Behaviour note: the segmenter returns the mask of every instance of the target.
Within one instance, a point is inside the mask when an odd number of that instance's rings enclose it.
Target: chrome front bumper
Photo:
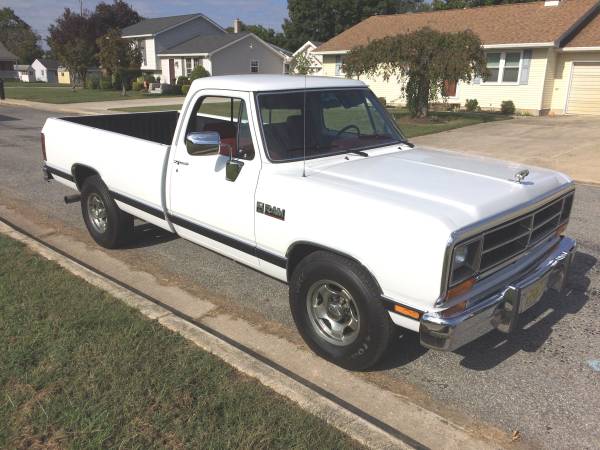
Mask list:
[[[443,311],[430,312],[424,314],[420,322],[420,341],[423,346],[437,350],[452,351],[495,329],[507,333],[513,330],[517,323],[519,314],[535,304],[547,289],[561,291],[565,284],[568,270],[575,254],[576,242],[568,237],[563,237],[544,259],[509,285],[479,301],[464,311],[446,318]]]

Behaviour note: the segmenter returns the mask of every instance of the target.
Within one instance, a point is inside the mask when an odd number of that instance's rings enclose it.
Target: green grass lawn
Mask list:
[[[57,265],[36,255],[17,242],[0,235],[0,448],[233,448],[357,448],[357,444],[345,435],[185,340],[180,336],[147,319],[104,292],[75,277]]]
[[[158,95],[152,94],[148,94],[141,91],[128,91],[125,97],[121,96],[121,91],[113,90],[87,89],[77,88],[74,92],[69,86],[49,85],[42,83],[12,83],[5,86],[6,99],[17,99],[48,103],[59,104],[86,102],[107,101],[136,99],[147,98],[154,98]]]
[[[402,131],[408,138],[440,132],[486,122],[509,119],[510,117],[495,113],[475,112],[430,112],[430,117],[423,119],[411,118],[409,112],[403,109],[389,109]]]

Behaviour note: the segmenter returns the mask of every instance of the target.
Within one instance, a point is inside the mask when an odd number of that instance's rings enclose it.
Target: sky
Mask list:
[[[144,17],[159,17],[200,12],[206,15],[224,27],[230,26],[236,17],[249,24],[260,24],[280,31],[283,20],[287,15],[287,0],[128,0],[126,1]],[[66,6],[78,12],[80,8],[80,0],[0,0],[0,7],[9,7],[45,39],[48,27],[63,11]],[[83,0],[84,9],[93,10],[101,0]],[[104,0],[109,4],[111,0]],[[44,47],[48,46],[44,42]]]

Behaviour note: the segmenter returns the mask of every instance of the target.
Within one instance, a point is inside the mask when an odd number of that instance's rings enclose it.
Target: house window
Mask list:
[[[290,72],[290,64],[286,63],[284,65],[284,74],[289,74]]]
[[[255,60],[252,60],[251,63],[250,68],[250,72],[253,73],[258,73],[259,71],[259,61]]]
[[[146,51],[145,40],[139,40],[138,43],[138,48],[142,56],[142,65],[147,65],[147,56]]]
[[[193,69],[192,64],[192,58],[186,58],[185,61],[185,75],[188,76],[189,76]]]
[[[486,53],[487,67],[489,74],[484,81],[487,83],[517,83],[519,79],[521,56],[521,52],[492,52],[494,53]]]
[[[193,66],[194,68],[200,65],[201,65],[201,58],[197,57],[193,59]]]
[[[342,56],[340,55],[336,55],[335,60],[335,76],[341,76],[343,75],[342,68]]]

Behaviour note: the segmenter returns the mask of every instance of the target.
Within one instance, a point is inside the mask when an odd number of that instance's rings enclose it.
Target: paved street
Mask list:
[[[395,343],[384,363],[369,376],[422,403],[430,402],[466,412],[474,418],[510,431],[518,430],[527,442],[546,448],[598,448],[600,441],[600,373],[592,368],[593,361],[600,360],[600,187],[579,185],[569,233],[580,242],[568,292],[561,296],[551,294],[525,315],[522,328],[507,339],[499,333],[492,333],[449,355],[420,348],[415,334],[408,333]],[[114,255],[138,262],[140,268],[151,267],[167,282],[177,282],[184,286],[201,285],[202,289],[226,300],[242,314],[253,315],[254,320],[278,326],[295,336],[289,311],[286,286],[216,254],[152,228],[138,227],[136,242],[127,250],[114,251]],[[10,106],[0,106],[0,202],[16,208],[44,223],[60,224],[64,233],[89,242],[78,205],[64,205],[62,196],[71,192],[54,183],[48,184],[42,181],[39,133],[46,116],[58,114]],[[443,143],[445,134],[435,135],[436,142]],[[575,135],[569,139],[576,142],[586,138]],[[595,164],[600,158],[600,154],[591,155]]]

